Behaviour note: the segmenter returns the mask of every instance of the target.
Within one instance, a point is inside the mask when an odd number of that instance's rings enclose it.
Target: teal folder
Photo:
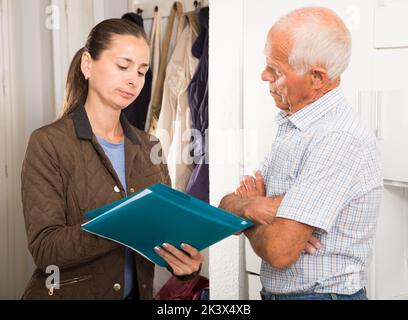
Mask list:
[[[108,205],[86,213],[87,218],[93,219],[82,225],[82,229],[93,234],[118,242],[136,251],[153,262],[161,266],[167,266],[166,262],[155,252],[154,247],[160,246],[164,243],[169,243],[181,249],[181,243],[186,243],[200,250],[204,249],[217,242],[233,234],[243,230],[253,225],[253,223],[186,194],[159,183],[114,203]]]

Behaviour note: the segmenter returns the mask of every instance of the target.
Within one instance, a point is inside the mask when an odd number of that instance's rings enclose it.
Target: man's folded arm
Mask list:
[[[314,227],[308,225],[297,221],[283,218],[272,217],[268,220],[268,224],[258,224],[244,231],[250,242],[256,254],[274,267],[280,269],[288,267],[297,261],[308,242],[311,239]],[[255,209],[250,211],[251,203],[261,199],[242,199],[234,193],[225,196],[221,201],[219,207],[223,209],[245,218],[250,218],[249,216],[257,213],[259,206],[259,200],[256,206],[251,206]],[[272,212],[276,212],[283,197],[280,197],[277,202],[270,206]],[[272,201],[271,198],[267,199],[262,199],[264,204],[268,205],[267,201]]]
[[[273,221],[267,225],[257,225],[244,231],[245,234],[249,240],[256,254],[275,268],[282,269],[289,267],[297,261],[312,235],[314,228],[306,224],[283,218],[275,217]]]
[[[244,210],[249,200],[243,199],[234,193],[230,193],[223,197],[219,205],[219,208],[230,212],[241,217],[245,218],[244,215]]]

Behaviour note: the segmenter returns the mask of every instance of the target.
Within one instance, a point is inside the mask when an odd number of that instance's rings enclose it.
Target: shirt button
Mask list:
[[[142,284],[142,288],[145,289],[146,289],[147,285],[146,284]]]
[[[134,193],[135,192],[134,188],[130,188],[129,192],[130,190],[130,193]]]
[[[121,289],[121,285],[119,283],[115,283],[113,286],[113,290],[115,291],[119,291]]]
[[[116,186],[115,185],[114,190],[116,193],[120,193],[120,190],[118,186]]]

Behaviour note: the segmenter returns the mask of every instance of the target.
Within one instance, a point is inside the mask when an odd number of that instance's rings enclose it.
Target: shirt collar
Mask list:
[[[86,111],[83,105],[79,106],[73,111],[72,116],[76,133],[78,138],[91,141],[93,137],[93,133]],[[120,120],[122,127],[124,131],[124,135],[134,144],[140,144],[140,142],[136,135],[132,129],[126,117],[122,112],[120,116]]]
[[[286,112],[282,111],[277,115],[275,119],[277,124],[280,125],[288,121],[292,123],[296,127],[300,130],[303,131],[307,130],[314,122],[321,118],[325,115],[331,110],[343,102],[345,102],[345,97],[343,92],[340,87],[336,87],[317,100],[306,106],[297,112],[292,115],[288,115]]]

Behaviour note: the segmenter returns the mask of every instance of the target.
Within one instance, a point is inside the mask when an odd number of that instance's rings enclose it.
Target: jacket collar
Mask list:
[[[93,133],[86,111],[83,105],[81,105],[74,110],[72,114],[72,118],[74,123],[76,133],[78,138],[91,141],[93,137]],[[140,142],[130,125],[123,112],[122,112],[120,116],[120,120],[122,127],[124,131],[124,135],[134,144],[140,144]]]

